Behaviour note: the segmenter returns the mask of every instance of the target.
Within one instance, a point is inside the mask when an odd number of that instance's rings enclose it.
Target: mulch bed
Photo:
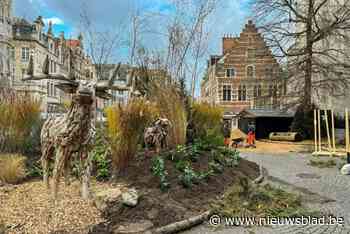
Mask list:
[[[151,174],[151,158],[148,157],[133,161],[125,172],[125,176],[119,178],[117,183],[124,183],[137,189],[141,195],[138,205],[135,208],[125,207],[120,208],[117,213],[113,213],[112,206],[110,212],[106,212],[105,218],[107,221],[94,226],[89,233],[112,233],[112,230],[124,223],[137,223],[143,220],[150,220],[154,225],[154,227],[159,227],[197,215],[209,209],[211,202],[218,198],[224,193],[225,189],[237,183],[243,178],[248,178],[252,180],[259,176],[259,166],[256,164],[243,159],[240,160],[238,166],[230,168],[226,167],[223,173],[211,176],[208,181],[202,181],[198,184],[194,184],[191,188],[184,188],[179,182],[178,176],[182,173],[175,168],[175,163],[169,160],[165,160],[165,166],[168,173],[167,178],[171,185],[167,191],[161,192],[159,179]],[[208,155],[202,155],[198,161],[192,164],[195,171],[204,171],[208,170]]]

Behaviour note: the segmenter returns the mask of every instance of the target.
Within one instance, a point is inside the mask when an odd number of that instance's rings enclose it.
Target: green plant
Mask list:
[[[153,175],[159,177],[160,181],[160,187],[162,191],[163,191],[167,190],[170,186],[170,184],[167,180],[166,177],[168,173],[167,172],[165,169],[165,163],[163,158],[159,156],[152,158],[152,163],[151,170]]]
[[[110,165],[111,161],[108,157],[108,154],[103,147],[96,147],[93,153],[94,153],[93,161],[95,162],[94,165],[96,165],[96,179],[99,180],[104,180],[110,177]]]
[[[99,128],[97,131],[97,135],[95,145],[91,153],[93,154],[93,164],[95,168],[94,169],[96,173],[96,179],[99,180],[105,180],[110,177],[110,170],[111,166],[110,151],[109,146],[107,141],[104,137],[105,131],[104,133],[104,128]]]
[[[212,170],[214,173],[219,174],[223,173],[224,169],[224,168],[221,164],[214,161],[212,161],[208,163],[210,170]]]
[[[27,176],[32,177],[41,177],[43,175],[42,166],[40,162],[41,161],[37,161],[33,163],[28,167],[28,169]]]
[[[191,185],[198,183],[199,181],[199,177],[195,172],[190,166],[186,166],[184,169],[183,174],[179,175],[179,179],[181,183],[184,187],[189,188],[193,186]]]
[[[202,172],[197,173],[198,179],[201,180],[208,180],[213,174],[214,176],[214,171],[211,169],[210,168],[209,170]]]
[[[25,165],[26,158],[21,155],[15,154],[7,154],[3,155],[0,155],[0,169],[1,167],[0,174],[0,181],[5,183],[14,184],[18,183],[23,180],[26,176],[26,172]]]
[[[199,146],[195,144],[193,144],[193,146],[192,144],[188,150],[187,155],[187,156],[192,162],[196,162],[198,161],[200,156],[202,152]]]
[[[183,159],[182,160],[178,160],[175,164],[175,168],[179,171],[182,172],[186,169],[185,168],[190,166],[190,162],[187,161]]]
[[[241,159],[239,155],[239,151],[238,150],[234,150],[226,148],[222,148],[221,151],[221,152],[225,157],[225,161],[227,166],[233,167],[234,166],[238,166],[240,159]]]
[[[193,146],[197,148],[198,150],[203,151],[208,151],[213,147],[208,142],[199,138],[198,138],[194,140]]]

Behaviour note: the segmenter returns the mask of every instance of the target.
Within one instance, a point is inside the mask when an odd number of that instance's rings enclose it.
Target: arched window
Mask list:
[[[254,75],[255,71],[253,70],[255,70],[253,65],[248,65],[250,66],[247,66],[246,70],[247,78],[254,78],[255,74]]]
[[[246,86],[244,85],[240,85],[238,89],[238,100],[241,101],[246,101]]]

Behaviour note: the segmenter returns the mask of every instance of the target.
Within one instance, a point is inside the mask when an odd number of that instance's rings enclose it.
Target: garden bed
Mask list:
[[[121,225],[141,222],[146,220],[153,223],[153,228],[159,227],[197,215],[209,209],[211,204],[221,196],[228,187],[239,183],[242,178],[246,178],[252,180],[259,176],[259,168],[257,164],[240,158],[238,165],[231,167],[224,167],[222,173],[216,173],[212,175],[206,180],[201,180],[186,188],[180,182],[179,177],[182,173],[176,167],[174,161],[167,159],[163,161],[167,172],[167,181],[170,185],[166,191],[161,191],[160,186],[160,179],[152,174],[150,169],[154,161],[151,157],[146,157],[132,162],[130,166],[126,169],[125,176],[120,178],[117,183],[127,184],[128,187],[133,187],[137,189],[141,195],[138,206],[131,208],[125,206],[113,213],[114,207],[108,207],[105,213],[107,221],[95,226],[91,233],[110,233]],[[211,152],[206,152],[200,155],[200,159],[192,163],[193,171],[199,172],[208,170],[211,159]]]

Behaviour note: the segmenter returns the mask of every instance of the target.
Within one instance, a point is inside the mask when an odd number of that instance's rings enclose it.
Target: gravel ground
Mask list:
[[[337,167],[331,168],[325,168],[321,169],[307,165],[311,158],[310,154],[291,153],[275,154],[266,154],[246,152],[241,155],[249,160],[256,162],[264,167],[268,170],[269,175],[280,180],[293,185],[308,192],[315,193],[323,197],[335,200],[332,202],[327,202],[323,204],[312,202],[307,205],[313,208],[318,208],[325,213],[334,215],[337,217],[344,217],[344,225],[319,225],[297,226],[288,225],[282,226],[275,226],[271,228],[265,227],[255,227],[251,228],[235,227],[223,227],[214,229],[205,224],[184,233],[185,234],[203,234],[207,233],[228,234],[250,234],[255,233],[260,234],[274,234],[291,233],[300,234],[313,233],[317,234],[340,233],[350,233],[350,176],[340,175],[339,171]]]

